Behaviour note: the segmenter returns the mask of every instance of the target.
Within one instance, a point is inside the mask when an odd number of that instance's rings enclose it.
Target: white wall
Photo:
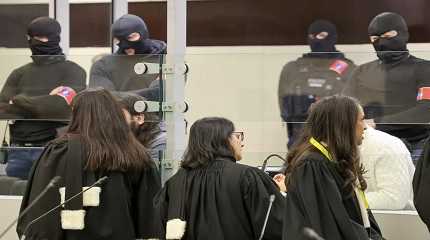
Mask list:
[[[186,100],[190,105],[190,111],[185,115],[190,124],[199,118],[207,116],[221,116],[226,117],[234,121],[238,129],[242,129],[245,133],[245,155],[243,163],[255,165],[259,165],[264,158],[271,153],[286,153],[286,131],[281,122],[277,102],[277,89],[279,73],[286,62],[294,60],[309,50],[307,46],[243,46],[239,47],[188,47],[186,61],[190,67],[186,89]],[[30,52],[26,49],[0,49],[0,85],[2,85],[9,74],[13,69],[31,60],[29,56]],[[371,45],[364,45],[341,45],[337,48],[346,53],[347,57],[359,64],[376,59]],[[109,48],[71,48],[69,59],[78,63],[89,72],[93,56],[109,52]],[[430,59],[430,44],[410,44],[409,48],[413,54],[419,57]]]

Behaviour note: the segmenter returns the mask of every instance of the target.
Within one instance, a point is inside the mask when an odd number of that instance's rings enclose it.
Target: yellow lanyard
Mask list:
[[[310,142],[313,146],[317,148],[328,160],[333,161],[333,160],[330,153],[328,151],[324,146],[312,137],[311,136]]]
[[[318,149],[328,160],[333,161],[333,159],[331,156],[331,155],[327,149],[319,142],[312,137],[311,137],[309,141],[312,145]],[[365,208],[368,209],[369,207],[369,205],[366,197],[364,192],[359,188],[358,187],[358,191],[360,195],[361,196],[356,196],[359,197],[363,200],[365,204]]]

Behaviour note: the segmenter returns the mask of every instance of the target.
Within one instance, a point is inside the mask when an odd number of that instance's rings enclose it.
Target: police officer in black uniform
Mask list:
[[[162,58],[162,54],[165,54],[167,45],[163,42],[159,40],[150,39],[148,29],[145,23],[140,17],[130,14],[126,14],[114,22],[112,26],[112,34],[114,38],[114,42],[119,47],[115,54],[106,56],[95,62],[90,71],[90,78],[89,83],[90,87],[102,87],[108,90],[115,91],[129,91],[134,92],[144,97],[149,100],[155,101],[159,100],[159,74],[142,74],[139,69],[139,64],[144,62],[151,63],[159,63]]]
[[[356,66],[351,60],[345,58],[344,54],[336,50],[335,46],[337,39],[337,31],[335,25],[328,21],[324,20],[317,20],[310,25],[308,31],[308,42],[312,51],[306,54],[294,61],[288,63],[284,66],[280,76],[278,92],[279,105],[282,119],[287,123],[288,139],[288,146],[291,146],[302,130],[302,124],[306,119],[308,109],[312,103],[322,97],[333,95],[341,93],[347,80]]]
[[[71,87],[74,91],[78,92],[86,88],[86,74],[83,68],[77,64],[66,59],[60,46],[60,38],[61,28],[59,23],[54,19],[46,17],[39,17],[32,21],[28,27],[28,41],[30,49],[32,53],[32,62],[13,70],[7,79],[0,93],[0,103],[3,104],[13,103],[18,106],[18,102],[27,102],[31,97],[34,104],[27,104],[27,109],[30,108],[35,111],[43,111],[47,108],[51,108],[51,112],[59,106],[46,106],[40,103],[47,103],[49,101],[55,104],[55,100],[47,98],[51,92],[59,87],[64,86]],[[48,142],[56,138],[59,129],[67,125],[67,122],[59,121],[52,121],[32,119],[33,120],[17,120],[10,124],[10,143],[13,148],[8,151],[6,171],[7,175],[26,179],[34,161],[38,159],[43,150],[41,148]],[[58,115],[53,114],[50,116],[56,119],[61,119],[62,117],[59,112]],[[42,101],[33,101],[37,97],[46,99]],[[2,118],[9,118],[6,116],[0,116]],[[61,102],[58,103],[61,109]]]
[[[358,98],[364,107],[366,118],[375,123],[377,128],[402,139],[410,149],[413,160],[417,160],[421,154],[424,141],[428,136],[427,126],[419,123],[428,123],[430,119],[430,65],[428,61],[411,56],[407,48],[407,43],[409,38],[408,27],[403,17],[395,13],[387,12],[378,15],[369,23],[368,33],[377,55],[377,60],[359,66],[353,74],[345,89],[345,94]]]

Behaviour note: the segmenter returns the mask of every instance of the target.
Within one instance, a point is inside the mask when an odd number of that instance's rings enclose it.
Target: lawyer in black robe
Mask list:
[[[430,137],[425,143],[423,153],[421,157],[417,163],[415,172],[413,180],[414,204],[419,215],[422,220],[427,226],[430,232],[430,188]]]
[[[166,239],[185,239],[189,240],[200,239],[212,240],[226,239],[259,239],[270,203],[270,195],[275,196],[268,220],[263,239],[280,239],[282,234],[282,216],[284,205],[284,198],[277,187],[268,175],[256,168],[236,163],[240,158],[241,143],[236,138],[233,125],[229,120],[218,118],[205,118],[197,121],[191,128],[189,145],[181,168],[172,178],[167,181],[158,198],[157,203],[160,210],[164,225],[166,229]],[[233,147],[228,146],[229,139],[235,143]],[[211,158],[204,159],[205,154]],[[230,149],[236,149],[234,154]]]
[[[105,89],[95,91],[85,91],[77,95],[73,101],[72,120],[66,135],[50,143],[33,166],[26,191],[21,206],[21,212],[33,202],[38,194],[42,192],[53,177],[60,176],[61,180],[42,197],[26,215],[18,221],[17,231],[19,236],[25,235],[27,239],[47,239],[51,240],[72,239],[148,239],[162,237],[154,221],[156,217],[153,205],[153,198],[161,187],[159,174],[145,149],[133,136],[126,122],[120,107],[114,98]],[[86,192],[29,226],[30,222],[82,190],[86,187],[90,186],[104,176],[109,177],[104,183]],[[101,140],[99,136],[103,133],[106,138]]]
[[[325,98],[314,104],[305,125],[304,133],[295,147],[290,150],[287,158],[288,164],[286,172],[286,184],[288,191],[286,201],[283,236],[284,240],[316,239],[311,237],[310,231],[313,231],[324,239],[335,240],[355,240],[382,239],[381,233],[368,205],[364,192],[367,185],[362,175],[364,170],[360,164],[357,145],[361,144],[365,127],[363,110],[356,100],[346,96],[333,96]]]
[[[334,240],[341,239],[349,240],[360,239],[381,239],[379,228],[369,208],[368,212],[371,228],[365,232],[359,204],[356,195],[341,190],[346,182],[338,172],[336,164],[331,162],[318,152],[311,152],[303,157],[303,164],[291,177],[291,182],[288,186],[288,195],[286,203],[286,216],[284,225],[285,233],[285,239],[308,239],[303,237],[303,226],[309,227],[326,239]],[[369,237],[366,232],[370,232]]]

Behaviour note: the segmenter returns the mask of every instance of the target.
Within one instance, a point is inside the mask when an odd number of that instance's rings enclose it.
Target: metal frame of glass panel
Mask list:
[[[60,45],[65,55],[68,55],[70,46],[70,13],[69,0],[49,0],[49,16],[52,18],[56,19],[60,24],[62,29],[61,32],[60,36],[61,38]]]
[[[168,45],[167,50],[168,54],[160,62],[161,71],[160,78],[163,83],[163,102],[160,106],[165,105],[170,106],[171,111],[164,111],[163,118],[167,123],[167,135],[168,133],[167,147],[163,161],[161,165],[161,173],[163,182],[177,170],[179,166],[179,162],[185,149],[185,123],[183,111],[185,75],[184,72],[185,61],[184,63],[186,44],[186,0],[172,0],[167,2],[167,39]],[[62,27],[61,40],[61,46],[65,54],[68,54],[70,45],[69,31],[70,29],[70,0],[49,0],[49,15],[59,21]],[[128,13],[128,0],[112,0],[112,14],[111,21],[112,23],[121,16]],[[112,44],[112,53],[115,50]]]

